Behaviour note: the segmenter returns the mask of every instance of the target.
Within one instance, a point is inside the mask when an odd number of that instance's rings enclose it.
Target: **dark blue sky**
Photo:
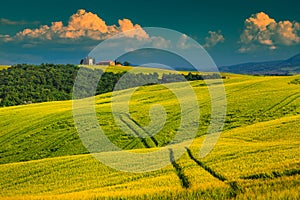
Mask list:
[[[9,64],[27,62],[37,63],[41,62],[76,63],[98,44],[99,40],[85,36],[71,39],[53,35],[45,37],[45,30],[38,30],[44,34],[35,36],[30,35],[22,36],[22,34],[15,35],[26,28],[35,29],[45,25],[51,28],[51,22],[62,21],[64,26],[68,26],[69,18],[80,9],[96,14],[110,26],[114,25],[119,26],[118,20],[125,18],[131,20],[133,24],[138,24],[143,27],[162,27],[176,30],[196,39],[200,44],[205,45],[207,50],[218,65],[225,65],[246,62],[283,59],[300,52],[300,30],[298,22],[300,22],[299,1],[293,0],[278,1],[272,0],[250,0],[204,1],[190,0],[180,1],[158,0],[147,1],[135,0],[51,0],[38,1],[30,0],[12,0],[1,2],[0,13],[0,64]],[[245,25],[245,20],[251,17],[255,19]],[[264,26],[259,26],[266,21],[270,21]],[[265,13],[259,17],[256,13]],[[244,36],[243,41],[239,38]],[[265,15],[270,17],[265,19]]]

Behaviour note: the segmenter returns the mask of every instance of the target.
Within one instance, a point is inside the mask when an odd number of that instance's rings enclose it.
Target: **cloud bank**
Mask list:
[[[254,14],[249,18],[245,20],[244,25],[245,23],[243,32],[240,37],[240,42],[243,46],[238,50],[241,52],[246,52],[254,50],[258,48],[263,47],[272,50],[276,49],[280,46],[290,46],[300,44],[300,36],[299,38],[300,30],[300,26],[299,22],[291,21],[278,21],[278,22],[274,19],[269,17],[265,12],[259,12],[261,13]]]
[[[144,29],[138,24],[134,24],[130,19],[119,19],[117,24],[111,25],[107,25],[105,21],[96,14],[79,9],[75,14],[71,15],[66,25],[61,21],[52,22],[51,25],[42,25],[38,28],[31,29],[29,28],[23,30],[17,33],[13,36],[7,35],[0,35],[0,41],[6,43],[11,42],[17,44],[21,44],[23,48],[32,48],[40,44],[63,44],[61,45],[70,44],[81,44],[85,43],[93,46],[95,41],[101,41],[109,38],[117,34],[122,33],[123,36],[154,44],[157,48],[171,45],[169,41],[164,38],[156,36],[150,37]],[[224,38],[221,32],[209,31],[204,43],[202,47],[211,48],[220,43],[224,42]],[[187,42],[187,35],[183,34],[182,38],[181,38],[177,47],[184,49],[187,49],[191,47]],[[24,24],[26,21],[13,21],[6,19],[1,19],[0,23],[15,25],[18,24]],[[133,30],[135,31],[128,31]]]
[[[16,41],[26,41],[30,40],[41,41],[54,41],[56,42],[70,40],[72,41],[82,39],[100,40],[104,40],[118,33],[133,29],[137,30],[132,34],[125,35],[128,37],[141,39],[145,39],[149,38],[148,34],[142,29],[140,25],[134,24],[128,19],[123,19],[118,21],[118,25],[112,25],[108,26],[105,21],[96,15],[90,12],[80,9],[74,14],[70,18],[67,25],[64,25],[62,21],[52,22],[51,26],[45,25],[35,29],[25,29],[14,36],[10,37],[5,37],[3,42]]]

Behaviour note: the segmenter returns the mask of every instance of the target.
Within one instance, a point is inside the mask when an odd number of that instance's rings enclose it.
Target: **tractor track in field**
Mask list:
[[[277,103],[266,109],[265,110],[264,112],[267,112],[271,110],[277,106],[284,102],[290,98],[298,94],[299,93],[294,93],[292,94],[288,96],[287,96],[281,100]]]
[[[153,146],[152,144],[151,146],[147,140],[147,138],[150,138],[151,142],[152,143],[153,143],[156,148],[158,145],[158,141],[152,136],[143,129],[136,121],[132,119],[126,114],[121,114],[123,115],[119,115],[119,118],[122,122],[125,125],[134,133],[136,137],[140,139],[140,140],[146,148],[152,148]],[[130,142],[129,144],[125,146],[127,146],[131,144]],[[144,137],[147,136],[149,137]],[[140,132],[141,131],[143,132]]]
[[[270,108],[266,110],[266,112],[277,107],[278,105],[279,107],[282,103],[286,103],[282,105],[279,109],[291,103],[300,97],[300,96],[299,92],[296,92],[286,97],[276,104],[274,105]],[[277,108],[276,112],[278,110]]]
[[[142,137],[139,132],[134,129],[131,125],[120,116],[120,120],[130,129],[135,133],[136,137],[140,139],[140,140],[146,148],[151,148],[151,147],[147,142],[145,139],[145,138]]]
[[[133,150],[135,146],[136,147],[138,144],[138,142],[136,142],[136,138],[127,143],[121,148],[123,149],[127,149],[130,145],[134,144],[133,145],[130,149],[129,147],[130,151],[132,148]]]
[[[242,91],[246,89],[252,88],[258,85],[259,83],[264,82],[264,80],[260,80],[256,82],[245,86],[241,88],[239,88],[235,90],[234,90],[230,93],[228,94],[230,94]]]
[[[125,114],[128,118],[130,120],[137,126],[145,132],[143,133],[146,133],[153,142],[157,148],[158,144],[159,145],[158,141],[156,140],[154,136],[150,136],[152,135],[148,133],[138,122],[133,119],[127,114]]]
[[[206,171],[214,177],[228,185],[231,189],[230,193],[232,197],[236,197],[238,193],[242,192],[243,190],[239,184],[235,181],[230,181],[224,176],[216,172],[211,168],[204,163],[194,157],[190,149],[186,147],[186,148],[188,155],[190,158],[192,160],[200,167]]]
[[[191,150],[187,148],[186,149],[188,154],[190,158],[191,159],[199,166],[209,173],[214,177],[223,182],[228,180],[227,179],[227,178],[223,176],[222,175],[217,173],[212,169],[208,166],[206,165],[202,162],[196,159],[192,154]]]
[[[232,197],[236,197],[238,193],[242,192],[243,190],[241,186],[235,181],[231,181],[229,180],[224,176],[216,172],[211,168],[205,164],[194,157],[190,149],[186,147],[187,155],[188,153],[189,158],[193,161],[200,167],[207,172],[212,176],[220,181],[225,183],[226,184],[230,187],[230,194]],[[183,188],[186,189],[190,188],[191,183],[190,182],[187,176],[184,174],[183,169],[176,161],[174,157],[174,154],[173,149],[170,148],[169,150],[170,154],[170,161],[180,181]]]
[[[299,95],[295,96],[295,97],[291,99],[283,105],[276,109],[275,112],[276,112],[286,106],[287,106],[296,100],[300,97],[300,95]]]
[[[184,175],[182,167],[177,163],[174,157],[174,154],[173,149],[169,149],[170,155],[170,161],[173,166],[178,177],[180,181],[183,188],[188,189],[190,187],[190,183],[187,177],[187,176]]]
[[[53,116],[56,116],[56,114],[50,114],[38,120],[35,120],[31,126],[25,127],[17,134],[13,134],[9,133],[10,134],[1,135],[0,145],[2,145],[11,141],[15,140],[20,137],[20,135],[27,132],[27,131],[34,130],[42,130],[42,128],[46,128],[44,127],[41,128],[40,123],[44,123],[42,122],[47,121],[49,122],[46,124],[50,124],[50,122],[55,122],[55,120],[53,120]],[[15,132],[15,130],[10,131],[13,132]],[[36,134],[37,133],[33,133],[32,135]]]
[[[242,91],[246,89],[252,88],[256,86],[260,83],[264,81],[259,81],[254,83],[243,87],[230,92],[226,92],[226,88],[224,88],[225,90],[226,98],[230,97],[232,94]],[[208,98],[210,99],[201,103],[199,103],[199,106],[204,106],[213,101],[216,102],[214,101],[219,101],[224,99],[224,97],[217,97],[219,98],[212,99]]]
[[[274,112],[276,112],[284,107],[288,105],[300,97],[299,93],[297,92],[295,93],[294,93],[284,98],[277,103],[264,110],[265,111],[261,114],[266,114],[266,113],[271,111],[271,110],[275,109]]]
[[[248,89],[256,87],[256,86],[262,82],[263,82],[263,80],[259,80],[261,81],[258,81],[254,83],[247,85],[241,88],[239,88],[230,92],[227,93],[225,90],[226,94],[226,97],[228,97],[234,94],[235,93],[237,93],[241,91],[248,90]]]

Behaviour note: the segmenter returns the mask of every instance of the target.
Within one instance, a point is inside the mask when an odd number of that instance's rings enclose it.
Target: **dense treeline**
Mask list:
[[[43,64],[37,66],[35,65],[19,64],[0,71],[0,106],[11,106],[16,105],[51,101],[68,100],[72,99],[72,93],[74,84],[79,68],[78,66],[72,65],[65,65]],[[78,79],[82,82],[76,82],[80,87],[80,93],[75,96],[82,97],[90,96],[95,94],[91,93],[93,85],[97,85],[96,94],[100,94],[113,91],[114,89],[119,90],[144,85],[163,83],[167,83],[183,81],[189,81],[216,78],[221,78],[218,74],[202,75],[189,73],[188,75],[172,74],[163,74],[160,79],[158,73],[146,74],[139,73],[135,74],[123,72],[121,73],[104,72],[99,69],[94,69],[84,68],[79,75],[82,77]],[[102,75],[100,80],[98,81],[99,75]]]
[[[60,100],[66,100],[71,98],[71,94],[78,67],[71,65],[63,65],[43,64],[39,66],[27,65],[22,65],[18,64],[7,69],[0,71],[0,106],[8,106],[24,104],[34,102],[42,102]]]

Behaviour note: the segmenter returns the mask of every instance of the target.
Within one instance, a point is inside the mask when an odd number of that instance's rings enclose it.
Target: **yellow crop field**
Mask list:
[[[61,101],[0,108],[0,199],[235,199],[300,199],[300,87],[289,82],[300,76],[272,77],[261,77],[227,74],[224,80],[227,102],[227,111],[223,131],[213,150],[204,158],[199,157],[199,151],[205,138],[211,115],[209,90],[203,81],[189,82],[196,94],[200,110],[200,123],[196,138],[181,157],[167,166],[152,172],[137,173],[123,172],[107,166],[91,155],[82,143],[75,127],[72,110],[72,101]],[[177,91],[185,91],[187,86],[181,82],[162,85],[153,85],[119,91],[96,96],[95,105],[97,120],[108,138],[117,146],[134,153],[145,153],[153,151],[168,144],[174,137],[179,126],[181,111],[178,99],[168,88],[172,87]],[[166,121],[163,127],[154,135],[145,139],[133,136],[140,128],[148,125],[152,121],[148,111],[155,105],[162,105],[166,114]],[[130,116],[120,112],[113,114],[113,101],[118,99],[117,104],[122,108],[128,104],[124,101],[131,92],[129,107]],[[97,153],[99,157],[113,156],[115,152],[107,152]],[[187,95],[181,101],[188,104],[191,97]],[[172,160],[172,150],[177,146],[170,146],[170,160]],[[192,110],[189,114],[192,118],[198,116]],[[163,121],[162,116],[155,120]]]

